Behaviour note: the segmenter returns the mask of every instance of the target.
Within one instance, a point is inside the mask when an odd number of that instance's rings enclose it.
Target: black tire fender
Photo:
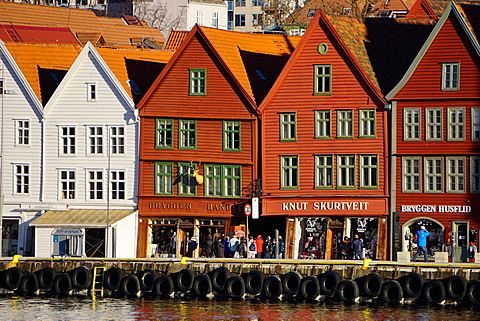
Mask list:
[[[239,276],[231,276],[227,281],[225,287],[225,291],[230,298],[235,299],[239,299],[244,297],[245,293],[245,284],[243,278]]]
[[[360,295],[372,298],[377,297],[379,296],[382,290],[382,286],[385,281],[381,275],[377,273],[371,273],[369,274],[364,276],[356,280],[360,290]]]
[[[277,276],[275,275],[271,275],[266,278],[265,277],[263,288],[263,293],[267,298],[272,299],[278,299],[283,293],[283,288],[281,279]]]
[[[383,301],[389,303],[400,303],[404,296],[401,284],[397,281],[396,280],[392,280],[385,283],[383,283],[381,290],[381,296]]]
[[[12,267],[4,271],[4,275],[5,288],[8,290],[15,290],[19,287],[23,274],[23,272],[17,267]]]
[[[212,285],[214,291],[219,292],[223,291],[226,284],[227,278],[228,280],[231,276],[231,275],[230,271],[225,267],[220,267],[210,272],[209,275],[211,279]]]
[[[403,293],[405,298],[412,298],[416,299],[422,295],[422,290],[425,283],[425,279],[423,275],[418,273],[410,273],[410,274],[400,277],[398,280],[402,287]]]
[[[123,278],[121,288],[123,293],[127,296],[137,296],[141,289],[140,286],[140,282],[137,276],[135,275],[128,275]]]
[[[72,284],[73,288],[81,290],[89,288],[92,284],[93,274],[92,276],[92,271],[88,268],[84,266],[79,266],[73,270],[71,274],[71,276]]]
[[[281,276],[282,282],[283,290],[285,294],[293,296],[297,295],[298,291],[299,291],[300,285],[302,278],[301,274],[295,271],[291,271]]]
[[[182,270],[176,273],[172,274],[172,279],[174,282],[175,289],[182,292],[187,292],[191,290],[194,282],[195,275],[193,271],[188,269],[182,269]]]
[[[338,296],[341,301],[349,302],[353,302],[359,299],[360,293],[358,285],[354,280],[343,280],[337,285]]]
[[[433,304],[439,304],[443,302],[446,298],[446,294],[445,289],[441,281],[437,280],[432,280],[425,283],[422,291],[422,295],[423,297],[428,303]]]
[[[328,271],[318,276],[321,293],[327,296],[331,297],[335,295],[337,288],[337,287],[341,280],[340,275],[335,271]]]
[[[56,275],[53,282],[52,287],[56,294],[64,295],[68,295],[72,289],[73,288],[70,276],[66,273],[62,273]]]
[[[152,291],[155,285],[155,282],[158,276],[158,274],[155,270],[151,269],[145,269],[137,274],[138,277],[140,282],[140,286],[142,291],[148,292]]]
[[[319,283],[317,278],[313,276],[309,276],[302,279],[299,288],[298,295],[305,299],[310,300],[315,300],[319,297],[320,293],[320,288]]]
[[[28,295],[35,295],[39,288],[38,280],[35,274],[27,274],[23,276],[22,277],[19,287],[18,289],[21,294]]]
[[[156,295],[162,298],[168,298],[174,291],[174,284],[170,276],[166,275],[157,278],[155,282],[154,291]]]
[[[56,272],[54,268],[50,267],[46,267],[44,268],[39,270],[34,273],[37,277],[39,285],[39,288],[42,289],[48,290],[52,288],[53,281],[56,275]]]
[[[125,272],[121,269],[117,267],[112,267],[106,271],[104,275],[104,286],[109,290],[113,291],[117,291],[120,287],[122,283],[122,280],[125,275]]]
[[[253,270],[248,273],[244,275],[244,280],[246,292],[250,294],[257,294],[261,293],[263,286],[265,276],[263,272],[258,270]]]
[[[192,291],[196,296],[204,297],[212,292],[212,284],[209,276],[205,274],[196,275],[193,282]]]
[[[467,288],[466,295],[471,304],[478,306],[480,306],[480,281],[476,280],[469,283]]]
[[[465,277],[461,275],[453,275],[443,280],[442,281],[442,282],[444,286],[446,294],[446,297],[453,300],[460,301],[465,297],[467,291],[468,283]]]

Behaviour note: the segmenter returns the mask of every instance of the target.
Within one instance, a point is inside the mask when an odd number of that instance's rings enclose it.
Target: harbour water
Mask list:
[[[303,321],[312,320],[410,320],[449,320],[480,320],[480,307],[468,305],[440,305],[436,306],[413,304],[390,305],[370,303],[347,304],[333,301],[305,302],[290,302],[282,301],[274,302],[251,300],[205,300],[193,299],[189,300],[173,299],[168,300],[154,299],[103,298],[95,300],[88,296],[54,297],[35,296],[31,297],[4,295],[0,297],[0,315],[2,320],[206,320],[299,320]]]

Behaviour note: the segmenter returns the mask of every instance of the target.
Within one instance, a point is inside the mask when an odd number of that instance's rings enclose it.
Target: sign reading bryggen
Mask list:
[[[400,205],[401,212],[407,213],[409,212],[432,213],[470,213],[472,209],[471,206],[441,205]]]

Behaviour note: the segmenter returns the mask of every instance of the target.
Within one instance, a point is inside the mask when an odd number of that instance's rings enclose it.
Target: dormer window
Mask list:
[[[138,86],[134,80],[127,80],[127,82],[129,85],[131,89],[133,94],[136,95],[141,95],[143,94]]]
[[[443,63],[442,66],[442,91],[458,91],[459,89],[459,80],[460,82],[459,74],[460,64],[458,63]]]
[[[97,88],[96,83],[87,83],[87,101],[93,102],[97,100]]]

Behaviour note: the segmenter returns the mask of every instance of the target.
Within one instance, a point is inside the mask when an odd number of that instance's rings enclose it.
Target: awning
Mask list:
[[[97,210],[87,209],[71,209],[73,210],[59,211],[52,210],[48,211],[44,214],[30,223],[31,226],[46,227],[58,227],[62,226],[75,227],[106,227],[107,224],[111,225],[136,212],[133,210],[111,210],[107,211],[106,209]]]

